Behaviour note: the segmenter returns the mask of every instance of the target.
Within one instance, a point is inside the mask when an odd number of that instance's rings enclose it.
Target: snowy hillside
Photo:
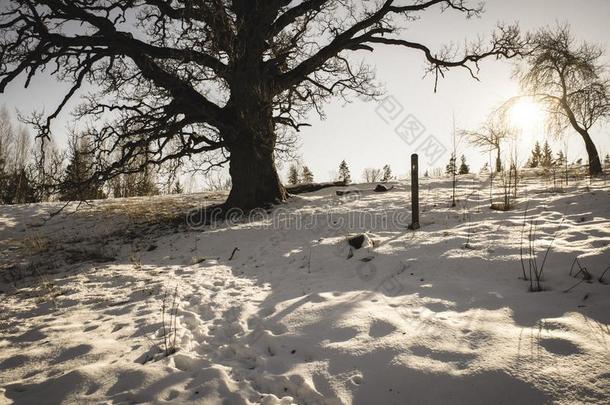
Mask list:
[[[449,208],[450,181],[428,180],[421,182],[422,229],[416,232],[406,230],[410,219],[408,186],[400,182],[388,193],[361,192],[359,196],[337,197],[335,187],[296,197],[271,213],[258,212],[247,221],[188,227],[185,212],[224,197],[211,195],[107,200],[49,217],[59,204],[0,207],[0,403],[96,403],[361,404],[469,404],[610,403],[610,284],[610,272],[598,280],[610,263],[610,186],[602,181],[577,181],[561,192],[550,192],[552,184],[530,178],[519,192],[523,195],[514,211],[490,211],[486,179],[461,176],[457,208]],[[548,246],[555,237],[545,262],[542,292],[528,292],[530,282],[522,279],[521,251],[528,258],[531,232],[538,266],[542,264]],[[366,247],[350,250],[347,236],[367,231]],[[585,271],[570,269],[576,257]],[[372,185],[357,185],[350,189],[372,190]]]

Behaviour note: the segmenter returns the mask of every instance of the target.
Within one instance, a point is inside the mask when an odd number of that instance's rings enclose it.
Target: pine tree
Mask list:
[[[303,166],[302,171],[302,177],[303,183],[308,184],[310,184],[314,182],[314,176],[313,174],[307,166]]]
[[[607,168],[608,167],[610,166],[610,154],[606,154],[605,158],[604,159],[604,164]]]
[[[84,138],[74,135],[69,143],[69,162],[65,170],[63,181],[59,188],[61,201],[80,201],[94,199],[105,198],[100,186],[94,184],[89,181],[93,173],[93,168],[94,164],[93,153],[86,143]]]
[[[541,163],[542,157],[542,153],[540,145],[538,141],[537,141],[532,151],[532,154],[528,162],[529,162],[528,166],[531,168],[538,168]]]
[[[427,169],[424,174],[424,178],[428,178],[429,176],[429,172]]]
[[[450,157],[449,163],[446,166],[446,174],[449,175],[453,176],[453,175],[457,174],[456,160],[456,156],[453,152]]]
[[[383,175],[381,181],[385,183],[391,180],[392,178],[392,172],[390,166],[386,164],[383,168]]]
[[[296,164],[291,164],[289,168],[288,179],[289,184],[294,185],[298,184],[299,182],[299,176],[298,169]]]
[[[464,155],[462,155],[461,158],[461,164],[459,168],[459,173],[460,175],[469,174],[469,167],[466,162],[466,159]]]
[[[545,168],[549,168],[552,166],[553,162],[553,153],[551,148],[547,141],[546,140],[543,147],[542,156],[542,157],[540,161],[540,165]]]
[[[339,170],[339,181],[342,181],[348,184],[351,182],[351,176],[350,171],[347,164],[345,160],[344,160],[340,163]]]
[[[555,161],[555,165],[558,166],[563,166],[565,162],[565,156],[563,152],[563,151],[560,150],[557,154],[557,157]]]

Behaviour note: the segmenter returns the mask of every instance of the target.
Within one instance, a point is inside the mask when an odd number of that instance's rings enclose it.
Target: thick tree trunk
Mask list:
[[[583,138],[588,156],[589,164],[589,175],[593,176],[600,175],[603,173],[601,162],[597,149],[590,136],[587,129],[580,125],[577,120],[575,115],[565,97],[565,95],[561,102],[561,106],[565,111],[571,125],[581,136]]]
[[[230,173],[233,187],[225,204],[226,208],[239,208],[245,210],[268,207],[286,200],[288,195],[278,176],[274,160],[276,141],[275,127],[273,119],[273,100],[275,93],[274,80],[274,72],[270,72],[265,60],[265,52],[268,47],[266,35],[261,27],[269,26],[275,18],[274,2],[243,0],[233,1],[238,17],[238,31],[233,45],[234,53],[230,57],[234,59],[228,82],[232,94],[225,108],[230,118],[222,137],[230,154]]]
[[[228,198],[225,204],[226,208],[237,208],[245,210],[270,206],[286,200],[288,195],[280,180],[275,166],[274,155],[276,140],[275,128],[272,117],[271,103],[262,101],[256,98],[256,92],[249,89],[243,89],[238,102],[233,103],[232,130],[224,136],[230,156],[229,170],[232,182],[232,187]]]
[[[239,208],[245,210],[261,207],[265,207],[285,201],[288,195],[278,176],[275,165],[273,153],[273,148],[270,149],[254,141],[233,147],[230,151],[230,171],[232,186],[229,196],[225,204],[227,208]]]
[[[596,147],[587,131],[578,131],[584,140],[589,162],[589,174],[592,176],[600,175],[603,173],[601,161],[599,154]]]

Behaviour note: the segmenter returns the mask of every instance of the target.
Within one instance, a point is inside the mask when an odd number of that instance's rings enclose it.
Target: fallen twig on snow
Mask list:
[[[606,268],[606,269],[599,278],[598,281],[603,284],[607,284],[603,279],[606,273],[610,270],[610,266]]]
[[[239,249],[238,247],[235,247],[232,252],[228,260],[231,261],[233,259],[236,252],[240,250]]]

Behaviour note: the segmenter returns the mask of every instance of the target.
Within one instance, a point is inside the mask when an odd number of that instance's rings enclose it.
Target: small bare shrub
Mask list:
[[[176,286],[172,297],[168,297],[167,290],[165,291],[162,304],[162,317],[163,339],[163,352],[166,357],[174,354],[177,350],[176,339],[177,333],[177,303],[178,287]],[[168,298],[171,299],[171,305],[170,307]],[[166,319],[170,322],[166,325]]]
[[[543,290],[541,283],[543,279],[544,269],[548,255],[559,231],[563,223],[564,219],[562,219],[549,244],[546,250],[542,261],[539,266],[538,259],[538,253],[536,252],[537,236],[537,221],[533,220],[530,221],[528,240],[528,256],[527,260],[529,277],[525,271],[525,266],[523,252],[521,254],[521,263],[524,275],[524,279],[530,281],[529,291],[534,292],[538,292]],[[527,213],[524,216],[524,222],[527,222]]]
[[[571,266],[569,275],[575,277],[573,278],[578,278],[579,275],[581,275],[581,280],[569,288],[563,291],[566,293],[570,291],[576,287],[584,282],[589,282],[593,278],[591,274],[586,267],[582,266],[577,256]],[[578,271],[573,274],[575,266],[576,264],[578,267]]]
[[[367,183],[375,183],[381,180],[383,173],[381,169],[371,168],[365,168],[362,175],[363,180]]]

